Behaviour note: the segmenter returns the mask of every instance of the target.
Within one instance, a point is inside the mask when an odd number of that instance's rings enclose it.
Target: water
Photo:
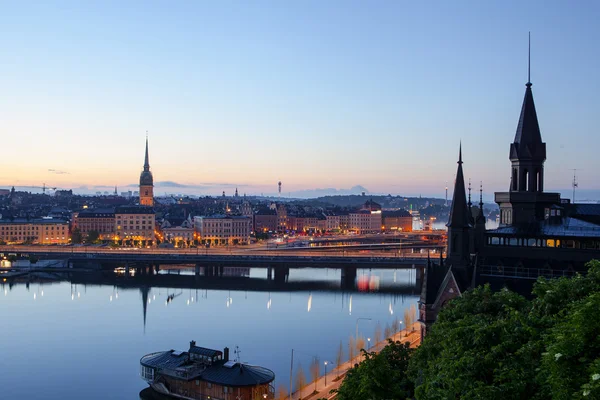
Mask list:
[[[407,287],[414,286],[414,270],[359,271],[358,276],[370,275],[391,293],[371,292],[365,293],[336,291],[340,277],[339,270],[291,270],[290,281],[321,282],[329,283],[333,290],[267,292],[248,290],[209,290],[150,288],[147,293],[145,325],[142,289],[109,285],[76,284],[66,281],[55,283],[14,283],[11,288],[6,282],[0,286],[0,313],[3,323],[0,344],[0,399],[139,399],[138,393],[147,385],[139,378],[139,358],[150,352],[172,349],[187,350],[191,339],[201,346],[218,349],[229,346],[232,358],[238,345],[241,360],[272,369],[276,375],[275,387],[289,384],[290,354],[294,348],[294,374],[299,362],[303,366],[306,377],[313,356],[335,363],[337,350],[342,340],[347,356],[347,344],[350,336],[355,334],[358,318],[372,318],[358,320],[359,335],[373,338],[377,320],[381,323],[382,330],[396,318],[403,319],[403,311],[417,302],[418,288],[408,290],[411,294],[393,293],[396,287],[404,293]],[[266,277],[265,269],[251,269],[251,277]],[[168,295],[175,295],[173,301],[167,303]]]

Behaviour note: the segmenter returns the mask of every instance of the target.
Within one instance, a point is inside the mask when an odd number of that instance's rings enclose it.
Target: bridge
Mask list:
[[[83,267],[94,265],[101,269],[113,269],[117,267],[125,267],[127,275],[131,267],[142,273],[149,274],[153,271],[158,272],[161,266],[186,264],[195,266],[195,275],[200,275],[200,268],[203,267],[204,276],[222,276],[224,266],[242,266],[263,267],[267,269],[267,278],[281,282],[287,280],[290,268],[300,268],[341,269],[342,286],[347,287],[353,286],[356,279],[358,268],[394,269],[416,269],[416,281],[420,282],[423,276],[423,270],[427,262],[427,254],[416,253],[405,256],[397,252],[392,253],[388,252],[315,251],[300,248],[293,252],[289,250],[284,251],[239,248],[231,249],[146,249],[131,248],[115,249],[102,247],[45,246],[0,246],[0,255],[44,259],[64,259],[70,268]]]

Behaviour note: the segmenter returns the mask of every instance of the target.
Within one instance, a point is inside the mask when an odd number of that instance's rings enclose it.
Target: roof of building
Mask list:
[[[385,217],[411,217],[411,215],[408,211],[401,209],[397,210],[383,210],[382,212],[382,216]]]
[[[189,359],[189,352],[183,352],[170,350],[168,351],[151,354],[143,357],[139,362],[144,366],[161,370],[175,370],[184,368],[192,374],[187,379],[197,379],[224,386],[240,387],[247,386],[252,386],[270,383],[275,379],[275,374],[270,370],[266,368],[237,362],[221,360],[213,363],[205,368],[194,368],[195,365],[202,366],[200,362]],[[192,353],[212,357],[222,353],[219,351],[193,346],[191,350]]]
[[[81,218],[83,217],[88,218],[97,218],[110,216],[114,216],[115,212],[115,208],[98,208],[96,209],[85,209],[81,211],[78,212],[78,217]]]
[[[154,214],[155,212],[153,208],[148,206],[120,206],[115,209],[115,214]]]
[[[226,361],[219,361],[212,366],[206,369],[201,375],[201,379],[206,381],[225,386],[232,386],[236,387],[262,385],[272,382],[275,378],[275,374],[270,370],[266,368],[237,362],[229,364],[231,367],[226,366]]]
[[[203,356],[212,357],[214,357],[222,353],[221,351],[202,347],[198,346],[192,346],[189,351],[191,353]]]
[[[30,219],[24,218],[15,218],[13,219],[1,219],[0,222],[2,224],[68,224],[68,221],[62,219],[54,218],[34,218]]]
[[[576,218],[567,217],[563,219],[561,224],[554,224],[547,221],[516,227],[512,226],[502,227],[492,230],[487,231],[488,236],[493,234],[512,236],[519,236],[523,237],[527,236],[534,237],[542,236],[555,237],[596,237],[600,238],[600,225],[584,221]]]
[[[542,140],[531,88],[531,83],[528,81],[520,116],[513,145],[511,143],[510,159],[532,159],[542,161],[546,159],[546,147]]]
[[[429,263],[427,267],[423,282],[421,298],[424,303],[429,304],[433,304],[438,294],[439,289],[447,273],[447,268],[443,264],[441,265],[433,263]]]

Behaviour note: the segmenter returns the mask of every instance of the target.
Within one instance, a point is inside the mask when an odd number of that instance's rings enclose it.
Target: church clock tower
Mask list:
[[[149,162],[148,147],[148,137],[146,137],[145,160],[143,170],[140,176],[139,199],[139,204],[144,206],[148,206],[152,207],[154,203],[153,194],[153,178],[152,174],[150,170]]]

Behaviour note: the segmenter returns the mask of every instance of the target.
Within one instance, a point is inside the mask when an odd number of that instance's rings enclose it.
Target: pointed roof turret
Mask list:
[[[529,39],[528,78],[526,85],[526,89],[515,137],[514,142],[511,146],[510,155],[510,160],[529,160],[544,161],[546,158],[546,147],[542,140],[535,106],[531,87],[532,85],[530,78],[530,55],[531,43]]]
[[[145,152],[145,156],[144,171],[149,171],[150,166],[149,165],[149,161],[148,142],[148,134],[146,134],[146,141]]]
[[[467,228],[471,226],[470,221],[469,209],[468,209],[462,165],[462,144],[459,145],[459,158],[454,190],[449,221],[447,225],[450,228]]]
[[[477,223],[481,223],[485,224],[485,217],[483,209],[482,190],[482,182],[480,182],[480,192],[479,211],[476,220]]]

